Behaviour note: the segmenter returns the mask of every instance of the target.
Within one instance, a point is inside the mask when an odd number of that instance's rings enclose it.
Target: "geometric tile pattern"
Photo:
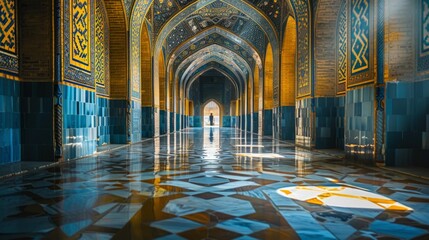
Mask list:
[[[353,86],[367,82],[372,80],[373,74],[373,69],[372,62],[373,50],[372,41],[373,37],[371,32],[373,28],[373,15],[371,7],[371,0],[352,0],[350,6],[350,10],[349,14],[350,18],[350,26],[349,24],[350,34],[349,58],[350,67],[349,65],[350,77],[347,86]]]
[[[95,33],[95,17],[96,1],[80,0],[68,0],[64,2],[64,9],[63,28],[63,39],[62,39],[64,59],[64,80],[70,82],[76,83],[91,88],[95,88],[93,62],[95,62],[95,38],[93,37]]]
[[[423,53],[425,53],[429,51],[429,1],[427,0],[422,0],[422,6],[421,10],[423,14],[422,17],[422,30],[421,28],[422,34],[422,43],[421,48]]]
[[[209,129],[196,128],[186,130],[79,160],[4,181],[0,185],[0,234],[4,239],[23,238],[69,239],[296,239],[398,238],[404,239],[429,237],[429,183],[396,174],[349,164],[332,155],[306,150],[298,150],[291,144],[257,136],[234,129],[214,128],[211,135]],[[291,198],[278,193],[278,189],[314,189],[318,185],[321,190],[307,198],[320,197],[326,204],[303,199],[297,195]],[[376,201],[379,205],[374,208],[334,200],[343,197],[370,203]],[[388,208],[394,202],[407,207],[407,211],[396,211]],[[246,157],[233,155],[240,152],[255,153],[257,157]],[[265,154],[278,154],[283,158],[264,158]],[[250,146],[255,144],[265,146],[263,148]],[[376,200],[362,197],[374,196]]]
[[[429,67],[429,11],[429,1],[427,0],[420,0],[419,5],[420,5],[419,10],[419,20],[418,18],[419,27],[418,31],[419,33],[418,37],[419,41],[418,42],[419,44],[418,49],[419,47],[418,60],[418,65],[417,67],[418,71],[424,71],[428,69]]]
[[[18,67],[17,50],[16,27],[16,19],[15,0],[5,0],[0,2],[0,65],[4,69],[16,73],[18,72]]]
[[[165,23],[169,17],[171,17],[179,8],[174,0],[155,0],[154,3],[153,8],[154,16],[154,30],[156,34],[161,28],[163,23]]]
[[[250,52],[249,52],[242,46],[232,41],[218,33],[213,33],[190,45],[189,48],[175,54],[179,54],[175,59],[173,68],[176,69],[183,60],[202,49],[209,45],[216,44],[224,47],[236,53],[248,62],[249,66],[254,66],[254,60]]]
[[[132,8],[134,3],[134,0],[123,0],[124,2],[124,7],[128,18],[130,18],[131,12],[132,12]]]
[[[14,54],[16,53],[16,48],[17,44],[16,39],[16,29],[15,0],[5,0],[0,2],[0,50],[8,52]]]
[[[70,32],[70,43],[71,49],[70,60],[70,64],[74,66],[82,69],[87,71],[91,71],[91,30],[90,7],[90,3],[86,0],[71,0],[71,4],[70,17],[71,21]]]
[[[271,20],[273,22],[277,29],[279,29],[281,24],[281,10],[282,4],[285,5],[286,3],[286,1],[268,0],[264,0],[259,3],[258,6]]]
[[[344,93],[346,89],[345,88],[345,83],[347,79],[347,16],[346,1],[343,1],[339,14],[337,24],[338,22],[337,33],[338,44],[337,61],[337,93]]]
[[[257,48],[259,53],[261,54],[265,52],[266,44],[265,33],[257,23],[248,15],[242,11],[240,11],[238,6],[232,7],[228,4],[222,1],[215,1],[193,12],[190,12],[190,16],[175,26],[165,39],[165,48],[168,55],[182,42],[202,32],[206,29],[217,27],[224,29],[246,40]],[[260,18],[261,13],[257,13]],[[173,4],[171,8],[175,8]],[[156,23],[159,25],[162,23]]]
[[[131,85],[130,83],[132,93],[132,97],[139,99],[140,97],[140,72],[141,66],[140,68],[141,60],[140,62],[141,56],[141,30],[143,22],[148,11],[148,9],[152,2],[152,0],[137,0],[133,7],[130,26],[131,31],[130,35],[130,40],[131,44],[130,48],[131,62],[130,60],[131,76]]]
[[[105,87],[105,79],[106,75],[105,68],[105,47],[104,45],[106,36],[104,31],[105,27],[103,12],[104,9],[99,5],[103,4],[98,0],[96,4],[95,29],[95,45],[96,43],[95,50],[96,48],[95,57],[95,82],[98,86]]]
[[[358,74],[369,69],[369,42],[370,38],[369,35],[370,27],[368,22],[370,13],[369,8],[369,0],[353,0],[351,6],[351,19],[353,32],[352,30],[351,35],[351,50],[352,55],[351,62],[351,67],[352,75]]]
[[[297,30],[298,34],[297,59],[297,97],[303,97],[309,95],[311,92],[311,79],[310,64],[311,58],[310,54],[311,50],[310,48],[310,44],[311,34],[310,36],[311,22],[310,7],[307,0],[291,0],[295,13],[295,17],[298,21],[298,28]]]

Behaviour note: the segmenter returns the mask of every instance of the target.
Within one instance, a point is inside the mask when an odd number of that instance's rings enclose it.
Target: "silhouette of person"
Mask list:
[[[209,117],[210,125],[211,126],[215,125],[214,124],[214,117],[212,113],[211,112]]]

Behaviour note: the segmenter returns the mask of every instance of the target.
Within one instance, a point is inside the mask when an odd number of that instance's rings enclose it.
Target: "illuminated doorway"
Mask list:
[[[204,107],[203,114],[204,112],[204,117],[203,122],[204,120],[204,126],[215,126],[219,127],[220,125],[220,106],[214,101],[209,101]],[[213,122],[211,123],[210,119],[210,115],[213,115]]]

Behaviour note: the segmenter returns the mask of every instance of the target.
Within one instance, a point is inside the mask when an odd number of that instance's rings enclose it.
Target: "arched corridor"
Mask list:
[[[221,126],[220,124],[221,114],[220,116],[221,110],[221,106],[213,100],[209,100],[209,102],[204,105],[203,104],[204,120],[204,126],[217,126],[217,127]],[[212,119],[211,117],[212,115]]]
[[[102,239],[187,239],[288,239],[429,238],[428,188],[429,146],[429,0],[45,0],[0,0],[0,204],[0,238]]]

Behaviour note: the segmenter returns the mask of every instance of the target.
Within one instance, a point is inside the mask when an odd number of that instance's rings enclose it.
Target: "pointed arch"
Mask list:
[[[267,47],[264,65],[264,110],[272,110],[274,105],[273,102],[273,71],[274,73],[273,64],[273,60],[274,62],[273,55],[273,50],[271,44],[268,44]]]
[[[142,107],[152,107],[153,103],[152,80],[152,59],[150,49],[150,38],[148,32],[147,25],[145,22],[142,27],[141,34],[141,97]]]
[[[280,94],[281,102],[281,106],[295,106],[295,100],[296,66],[297,46],[296,23],[295,19],[290,15],[287,20],[286,26],[283,39],[281,57],[281,96]]]
[[[314,96],[335,96],[336,92],[335,88],[336,82],[336,72],[332,70],[336,69],[336,54],[332,54],[336,52],[336,25],[339,11],[342,0],[335,1],[327,0],[319,0],[317,10],[315,14],[314,25]]]
[[[126,99],[128,92],[127,86],[128,74],[128,62],[127,53],[128,49],[127,38],[127,19],[122,0],[104,0],[109,22],[109,33],[110,45],[109,49],[110,57],[110,87],[111,85],[110,93],[111,97],[117,99]]]
[[[219,110],[219,127],[222,127],[222,119],[224,111],[223,105],[218,101],[217,100],[212,98],[213,99],[209,99],[204,103],[201,106],[200,113],[201,111],[203,118],[205,115],[205,111],[204,111],[207,105],[213,102],[214,103],[216,104]]]

